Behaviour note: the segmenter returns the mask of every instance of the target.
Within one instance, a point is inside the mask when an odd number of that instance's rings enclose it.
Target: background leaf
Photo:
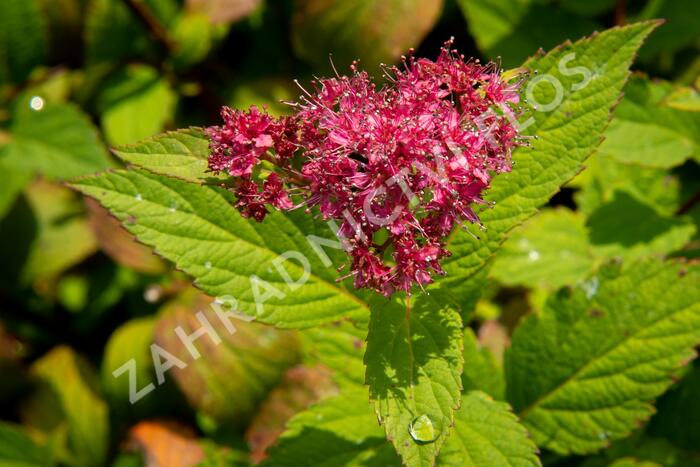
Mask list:
[[[561,453],[588,453],[607,445],[609,440],[624,437],[654,412],[649,402],[665,391],[672,382],[671,378],[681,365],[694,357],[693,347],[700,342],[700,289],[691,285],[698,282],[700,271],[696,266],[650,260],[630,265],[621,271],[619,266],[608,266],[573,290],[563,289],[549,299],[541,313],[526,318],[516,331],[505,361],[508,399],[522,418],[538,444]]]

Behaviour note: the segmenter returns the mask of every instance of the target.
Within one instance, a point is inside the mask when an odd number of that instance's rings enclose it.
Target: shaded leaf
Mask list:
[[[596,254],[608,257],[617,256],[627,260],[642,257],[646,255],[668,253],[680,248],[693,237],[696,231],[691,219],[661,216],[650,207],[641,203],[631,196],[624,192],[615,192],[612,201],[601,206],[591,214],[588,220],[588,226],[590,230],[590,240]]]
[[[478,341],[473,331],[469,328],[465,328],[464,333],[464,371],[461,377],[464,392],[475,390],[483,391],[499,401],[505,399],[505,380],[502,367],[488,348],[481,345]]]
[[[393,63],[411,47],[416,47],[433,27],[439,16],[443,5],[443,0],[436,0],[427,2],[418,0],[307,0],[295,2],[296,8],[293,15],[292,28],[292,43],[297,54],[302,58],[310,61],[317,69],[331,71],[329,57],[331,53],[338,69],[346,69],[354,59],[360,59],[364,67],[376,70],[379,63]]]
[[[96,465],[102,465],[107,455],[109,432],[108,407],[96,392],[96,378],[92,370],[81,357],[68,347],[58,346],[33,364],[32,372],[39,380],[40,388],[28,402],[23,413],[23,417],[26,423],[44,436],[50,437],[66,428],[69,454],[69,465],[90,467]]]
[[[9,467],[20,467],[43,466],[49,465],[50,461],[48,452],[42,447],[38,446],[21,427],[8,423],[0,422],[0,464]]]
[[[270,457],[260,465],[278,467],[287,466],[294,467],[301,465],[325,466],[329,467],[337,465],[374,467],[397,466],[401,464],[391,445],[387,442],[369,407],[366,387],[358,387],[345,389],[341,395],[323,400],[305,411],[295,416],[287,425],[287,430],[270,452]]]
[[[267,455],[266,451],[278,438],[284,432],[286,423],[292,416],[304,410],[310,405],[324,397],[338,393],[336,386],[332,382],[330,370],[320,366],[314,367],[298,366],[290,369],[285,373],[282,382],[270,392],[253,417],[245,433],[246,440],[250,449],[251,460],[255,463],[262,461]]]
[[[33,68],[44,63],[47,52],[47,40],[46,21],[40,10],[39,0],[3,0],[2,11],[0,18],[0,86],[9,83],[21,83],[26,80]]]
[[[467,20],[469,29],[479,48],[490,60],[500,56],[503,65],[507,67],[515,67],[540,48],[549,49],[568,39],[574,39],[589,34],[598,29],[598,25],[590,20],[580,17],[554,5],[547,5],[535,0],[459,0],[458,2]]]
[[[182,367],[173,367],[167,374],[173,378],[192,406],[221,423],[241,423],[246,420],[271,388],[279,382],[285,370],[300,361],[298,337],[291,332],[237,319],[221,319],[211,306],[212,299],[194,290],[188,290],[162,310],[155,329],[155,343],[184,363]],[[203,328],[202,318],[215,330],[215,338],[207,333],[192,343],[197,353],[190,351],[176,333],[176,328],[181,328],[184,335],[188,336]],[[233,326],[233,334],[227,326]]]
[[[29,186],[2,223],[0,230],[0,238],[5,244],[15,246],[0,251],[0,260],[4,264],[2,276],[12,284],[28,284],[35,280],[54,276],[85,259],[96,251],[96,243],[86,220],[82,215],[82,204],[75,194],[62,186],[40,181]]]

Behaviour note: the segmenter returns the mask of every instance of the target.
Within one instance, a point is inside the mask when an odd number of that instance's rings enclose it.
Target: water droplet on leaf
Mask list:
[[[430,443],[436,440],[440,433],[440,429],[427,414],[423,414],[414,419],[409,426],[409,432],[414,441],[421,443]]]
[[[206,261],[204,265],[206,269],[211,269],[212,265],[210,261]]]
[[[135,198],[137,201],[141,201],[143,199],[141,194],[139,193],[138,192],[135,196]]]

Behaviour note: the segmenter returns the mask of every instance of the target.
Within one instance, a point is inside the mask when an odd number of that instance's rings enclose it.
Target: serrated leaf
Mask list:
[[[584,217],[561,207],[560,209],[543,211],[516,230],[512,232],[494,261],[491,271],[491,275],[505,285],[547,286],[553,288],[572,283],[587,275],[594,265],[594,257],[590,246]]]
[[[34,394],[24,408],[23,417],[26,423],[39,432],[49,436],[56,430],[61,430],[61,425],[67,425],[68,445],[71,458],[70,464],[76,466],[87,466],[102,465],[107,455],[109,435],[108,407],[95,391],[96,379],[92,370],[81,357],[75,354],[73,350],[63,345],[55,348],[34,363],[32,371],[42,385],[42,390]]]
[[[273,466],[277,467],[307,465],[332,467],[337,465],[374,467],[397,466],[401,464],[393,449],[386,440],[383,432],[376,422],[368,403],[367,388],[355,387],[344,390],[342,394],[322,401],[294,417],[287,425],[287,430],[271,450],[269,458],[260,465],[266,467]]]
[[[533,435],[538,445],[563,453],[589,453],[605,446],[612,440],[624,437],[654,412],[650,402],[670,386],[674,372],[694,355],[693,347],[700,342],[700,273],[699,266],[649,260],[631,264],[623,269],[613,264],[601,269],[598,274],[574,289],[563,289],[549,299],[541,312],[526,318],[516,330],[505,360],[508,399]]]
[[[674,109],[664,105],[664,100],[669,97],[673,90],[673,84],[659,80],[652,82],[641,76],[634,76],[625,88],[625,96],[616,110],[612,121],[605,133],[606,140],[601,144],[599,151],[601,155],[608,155],[621,162],[637,163],[645,166],[667,168],[679,165],[690,157],[700,157],[700,114]]]
[[[332,71],[329,59],[331,53],[338,69],[347,69],[353,60],[360,59],[364,67],[378,70],[379,63],[393,63],[410,48],[419,45],[423,38],[432,28],[439,17],[443,6],[443,0],[435,0],[428,2],[417,0],[375,0],[361,1],[331,0],[311,0],[296,3],[292,25],[292,43],[298,56],[312,62],[317,69]]]
[[[118,145],[132,143],[153,135],[163,130],[166,123],[172,118],[177,96],[165,79],[161,77],[156,69],[143,65],[133,65],[120,70],[105,83],[98,99],[98,106],[105,135],[109,143]]]
[[[344,251],[316,244],[329,258],[320,257],[307,236],[336,240],[332,231],[303,212],[284,214],[273,212],[261,224],[243,219],[232,205],[232,199],[227,191],[213,187],[201,186],[136,170],[109,172],[81,179],[73,184],[75,188],[99,201],[124,223],[125,227],[144,243],[153,247],[157,253],[172,261],[181,269],[195,278],[197,286],[211,296],[234,295],[240,311],[256,316],[258,321],[284,327],[305,327],[336,321],[342,317],[366,314],[367,305],[356,291],[336,282],[337,272],[331,263],[342,264]],[[295,284],[306,275],[298,256],[279,256],[295,250],[309,261],[310,271],[306,282]],[[287,271],[289,285],[280,271]]]
[[[438,303],[426,295],[415,297],[411,309],[407,309],[407,301],[396,297],[390,302],[380,298],[373,304],[367,341],[367,349],[364,360],[367,367],[366,379],[379,421],[383,424],[387,435],[406,464],[427,466],[434,465],[436,457],[449,432],[454,419],[454,412],[459,406],[461,394],[461,376],[463,366],[461,321],[458,313],[448,306]]]
[[[190,128],[161,134],[132,145],[127,145],[116,148],[114,152],[118,157],[126,162],[146,169],[152,172],[195,182],[201,183],[210,179],[217,179],[218,177],[208,171],[209,141],[201,128]]]
[[[445,444],[438,458],[438,466],[493,467],[525,467],[542,466],[536,454],[538,451],[524,427],[520,424],[507,403],[494,401],[491,397],[480,391],[471,391],[463,397],[462,406],[456,415],[455,426],[452,433]]]
[[[474,390],[483,391],[499,401],[505,399],[505,381],[503,369],[489,349],[481,346],[471,328],[466,327],[464,331],[464,371],[461,377],[464,393]]]
[[[66,179],[95,172],[112,166],[103,143],[100,140],[97,132],[87,116],[77,108],[69,104],[47,103],[39,110],[32,110],[28,99],[18,103],[10,131],[10,142],[3,149],[5,163],[10,165],[18,170],[37,171],[46,177],[53,179]]]
[[[534,0],[459,0],[458,3],[466,17],[470,32],[482,52],[490,59],[500,57],[504,66],[513,68],[541,48],[551,48],[568,39],[574,39],[589,34],[599,28],[595,22],[568,12],[557,5],[547,5]]]
[[[3,0],[2,11],[0,18],[0,85],[11,83],[21,83],[25,81],[34,67],[44,63],[47,52],[47,35],[45,19],[41,13],[38,0]]]
[[[581,170],[584,162],[600,144],[601,136],[627,77],[630,64],[642,43],[658,23],[648,22],[611,29],[572,44],[565,44],[544,56],[531,59],[525,63],[526,68],[557,79],[562,85],[562,99],[560,105],[549,112],[533,112],[534,123],[529,124],[527,132],[538,136],[530,148],[520,148],[514,155],[515,165],[512,172],[499,175],[492,182],[485,199],[496,203],[494,207],[478,214],[487,230],[478,233],[480,240],[460,230],[456,230],[449,239],[449,248],[454,254],[443,263],[448,275],[438,281],[437,287],[459,295],[462,303],[471,304],[482,287],[477,279],[485,277],[483,269],[505,238],[507,232],[532,215],[568,180]],[[563,59],[573,53],[576,57],[565,63],[566,68],[584,66],[591,74],[591,79],[586,86],[574,91],[572,86],[582,85],[583,75],[568,70],[565,76],[559,69]],[[554,102],[555,91],[552,85],[539,84],[532,91],[536,101],[544,104]]]

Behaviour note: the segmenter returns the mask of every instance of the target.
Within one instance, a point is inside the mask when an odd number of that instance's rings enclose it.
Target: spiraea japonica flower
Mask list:
[[[484,203],[482,196],[494,175],[511,169],[511,151],[523,142],[517,133],[516,119],[519,114],[519,83],[507,81],[497,66],[463,58],[447,42],[436,61],[409,56],[400,67],[384,68],[386,84],[379,86],[353,63],[351,75],[316,80],[293,105],[294,115],[277,119],[252,106],[247,112],[225,108],[221,112],[225,124],[207,129],[211,140],[210,170],[230,174],[240,212],[261,222],[270,207],[285,210],[303,207],[309,212],[317,208],[324,219],[336,221],[350,260],[350,272],[356,287],[368,287],[389,295],[398,290],[409,293],[414,285],[422,286],[431,282],[433,274],[443,274],[439,261],[450,253],[445,247],[445,238],[459,223],[479,223],[473,206]]]

